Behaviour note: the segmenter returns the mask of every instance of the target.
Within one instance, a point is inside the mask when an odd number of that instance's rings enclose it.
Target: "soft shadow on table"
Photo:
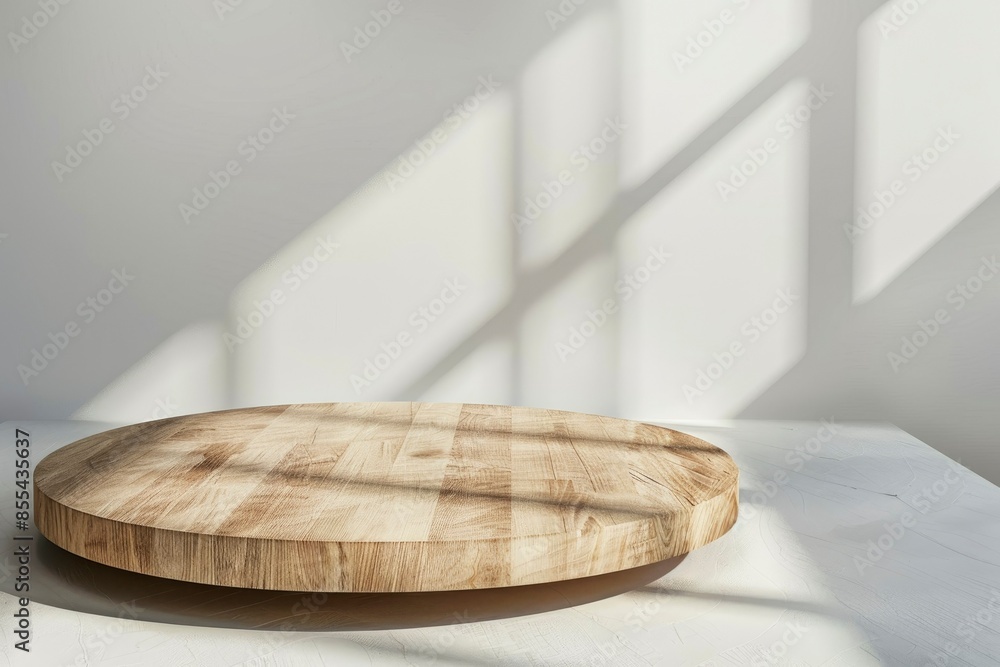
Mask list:
[[[250,629],[299,631],[376,630],[435,626],[522,616],[580,605],[644,587],[677,567],[684,555],[649,565],[613,573],[553,583],[477,590],[419,593],[313,593],[250,590],[182,582],[130,572],[93,562],[64,550],[40,536],[35,542],[34,569],[44,571],[44,585],[33,571],[32,596],[34,602],[99,615],[198,626]]]

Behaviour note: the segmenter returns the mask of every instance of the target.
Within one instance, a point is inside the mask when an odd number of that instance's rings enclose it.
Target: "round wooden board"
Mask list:
[[[35,473],[36,522],[42,534],[60,547],[94,561],[140,573],[198,583],[288,591],[401,592],[488,588],[549,582],[601,574],[644,565],[687,553],[723,535],[737,520],[738,470],[729,455],[711,444],[676,431],[632,421],[562,411],[478,404],[410,403],[331,403],[251,408],[176,417],[119,428],[77,441],[46,456]]]

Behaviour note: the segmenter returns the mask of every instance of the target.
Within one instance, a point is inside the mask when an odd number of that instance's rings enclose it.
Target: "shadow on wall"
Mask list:
[[[516,403],[654,419],[732,416],[885,419],[898,423],[994,481],[1000,477],[987,443],[995,431],[996,359],[986,332],[999,311],[996,286],[976,273],[998,246],[995,231],[998,134],[989,126],[998,102],[979,94],[989,65],[999,58],[982,17],[996,8],[922,5],[916,13],[874,1],[833,9],[822,4],[726,2],[716,8],[626,0],[586,5],[564,21],[526,6],[486,29],[467,8],[445,22],[456,45],[425,49],[444,19],[417,11],[346,62],[310,61],[349,72],[340,89],[375,90],[350,110],[355,135],[385,138],[366,152],[359,139],[338,137],[337,160],[363,155],[365,167],[331,180],[304,137],[346,110],[317,105],[258,158],[260,181],[249,169],[189,227],[211,250],[201,256],[165,240],[161,253],[176,251],[196,267],[224,258],[226,280],[198,276],[184,290],[217,292],[225,307],[210,299],[174,308],[157,330],[174,333],[87,402],[95,379],[75,383],[51,408],[82,417],[133,420],[240,405],[339,400],[454,400]],[[148,352],[153,333],[115,349],[111,334],[90,353],[102,369]],[[123,331],[171,297],[163,287],[132,287],[140,304],[107,324]],[[910,359],[903,348],[941,308],[948,317]],[[294,16],[280,26],[309,49],[320,32]],[[391,61],[418,77],[410,84],[392,80],[395,107],[385,108]],[[327,214],[330,182],[358,188]],[[981,287],[959,307],[949,291],[978,277]],[[484,41],[473,62],[456,58],[471,34]],[[944,57],[924,53],[927,40],[956,46]],[[40,400],[65,366],[36,379]],[[446,67],[432,83],[418,73],[431,62]],[[287,81],[289,72],[271,64],[264,81]],[[409,94],[416,105],[399,129],[400,107]],[[229,149],[224,143],[204,164],[216,165]],[[246,30],[258,16],[228,26]],[[374,173],[359,188],[356,173]],[[261,249],[280,247],[263,263]]]

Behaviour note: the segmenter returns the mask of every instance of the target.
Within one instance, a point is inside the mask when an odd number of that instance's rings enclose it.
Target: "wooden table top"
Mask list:
[[[334,403],[250,408],[177,417],[123,427],[88,437],[55,451],[38,464],[35,475],[37,524],[44,535],[64,549],[98,562],[141,573],[194,582],[263,589],[313,591],[421,591],[483,588],[557,581],[637,567],[689,552],[723,535],[736,521],[738,470],[729,455],[709,443],[672,430],[633,421],[552,410],[476,404],[396,403]]]

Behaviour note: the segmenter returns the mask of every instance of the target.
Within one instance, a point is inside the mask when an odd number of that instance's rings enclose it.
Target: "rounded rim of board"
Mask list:
[[[723,536],[735,523],[738,511],[738,469],[729,454],[708,442],[674,430],[630,420],[560,410],[465,403],[385,402],[300,404],[244,408],[181,416],[116,428],[74,442],[44,457],[35,471],[36,522],[42,534],[56,545],[87,559],[134,572],[197,583],[274,590],[332,592],[401,592],[458,590],[534,584],[591,576],[645,565],[684,554]]]

